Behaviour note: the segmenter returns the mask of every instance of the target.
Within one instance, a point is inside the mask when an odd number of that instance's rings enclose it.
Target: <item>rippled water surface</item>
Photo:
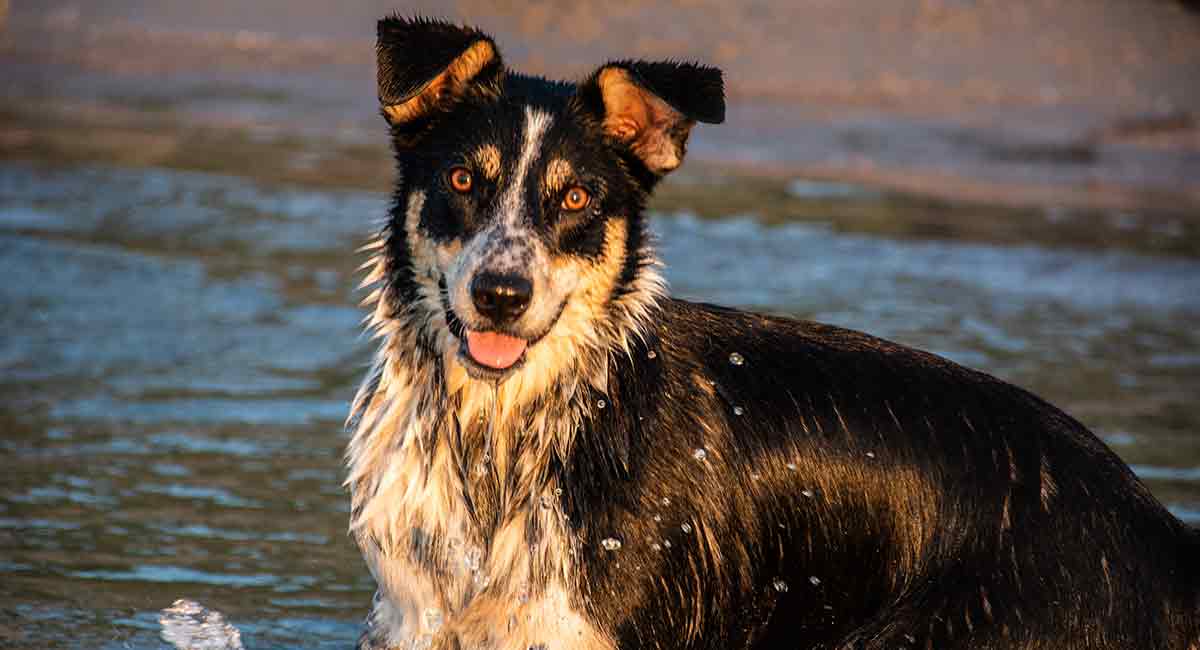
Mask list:
[[[342,419],[368,353],[355,305],[357,248],[385,209],[386,197],[367,193],[264,188],[236,178],[171,171],[86,168],[53,170],[7,162],[0,170],[0,449],[5,460],[0,495],[0,643],[32,647],[157,648],[157,611],[184,595],[225,612],[251,647],[350,647],[373,585],[346,531],[347,501],[341,482]],[[705,219],[675,213],[654,219],[673,290],[688,297],[834,322],[925,348],[1033,389],[1087,423],[1121,454],[1176,513],[1196,523],[1200,517],[1200,261],[1117,252],[888,239],[844,234],[815,225],[765,225],[748,218]]]

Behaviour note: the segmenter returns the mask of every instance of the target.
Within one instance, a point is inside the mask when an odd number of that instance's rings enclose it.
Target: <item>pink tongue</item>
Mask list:
[[[510,367],[518,360],[525,349],[527,344],[525,340],[494,332],[479,332],[467,330],[467,345],[470,356],[478,363],[496,369],[504,369]]]

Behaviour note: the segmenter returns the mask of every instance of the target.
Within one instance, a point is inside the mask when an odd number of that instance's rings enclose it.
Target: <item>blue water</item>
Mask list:
[[[28,647],[159,648],[157,611],[183,596],[225,612],[251,648],[349,647],[369,603],[373,585],[346,530],[347,498],[341,485],[342,419],[369,352],[356,304],[356,249],[385,210],[386,197],[368,193],[260,187],[239,178],[153,169],[47,168],[7,163],[0,170],[0,423],[6,471],[0,477],[0,643]],[[768,226],[746,216],[709,220],[671,213],[653,218],[673,291],[683,296],[838,323],[928,349],[1035,390],[1090,425],[1119,452],[1178,515],[1200,521],[1200,261],[1125,253],[937,241],[895,241],[807,225]],[[842,200],[887,200],[851,187],[839,189]]]

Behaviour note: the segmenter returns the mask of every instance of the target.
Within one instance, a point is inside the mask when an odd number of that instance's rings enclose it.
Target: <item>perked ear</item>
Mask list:
[[[653,173],[661,175],[678,167],[683,159],[690,130],[695,122],[720,123],[724,121],[725,109],[722,72],[718,69],[691,63],[623,61],[607,63],[582,85],[584,90],[598,92],[602,101],[603,114],[602,127],[608,135],[628,145]]]
[[[385,119],[392,125],[405,125],[448,106],[456,99],[498,77],[502,66],[501,58],[493,40],[481,31],[440,21],[420,18],[408,19],[397,16],[379,20],[377,28],[377,75],[379,99]]]

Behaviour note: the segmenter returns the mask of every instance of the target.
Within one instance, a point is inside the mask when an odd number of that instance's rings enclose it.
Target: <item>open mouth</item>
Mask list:
[[[544,331],[528,338],[514,336],[495,331],[476,330],[467,326],[450,306],[443,291],[443,304],[450,330],[460,342],[458,356],[469,375],[476,379],[497,382],[501,381],[523,364],[528,349],[546,336],[557,322],[565,308],[566,300],[559,307],[558,312]]]
[[[465,348],[467,356],[473,361],[481,366],[492,370],[501,371],[507,370],[518,364],[523,357],[528,344],[527,340],[497,332],[483,331],[478,331],[467,329],[465,333],[466,344]]]

